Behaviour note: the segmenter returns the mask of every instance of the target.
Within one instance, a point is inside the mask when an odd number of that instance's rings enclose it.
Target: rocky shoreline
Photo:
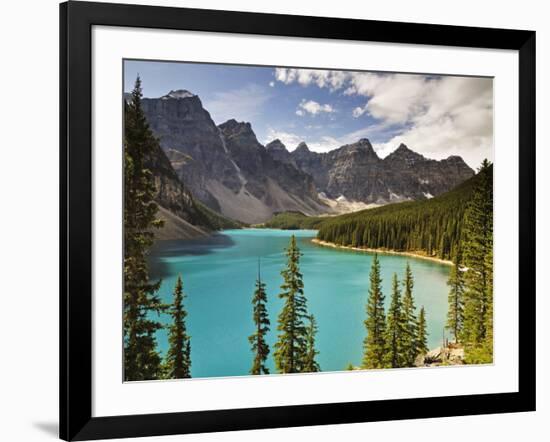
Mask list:
[[[442,264],[449,265],[453,265],[452,261],[445,260],[435,257],[428,256],[411,252],[406,252],[391,250],[384,249],[364,248],[338,245],[330,242],[324,241],[315,238],[311,240],[314,244],[325,247],[329,247],[337,249],[350,250],[364,252],[383,254],[396,255],[409,256],[415,258],[425,259]]]

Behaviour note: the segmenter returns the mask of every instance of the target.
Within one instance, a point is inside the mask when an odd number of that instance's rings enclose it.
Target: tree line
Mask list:
[[[449,305],[446,325],[453,335],[455,342],[464,345],[466,363],[490,363],[493,359],[493,179],[491,162],[484,160],[477,174],[476,186],[465,210],[462,240],[456,250],[453,259],[453,264],[448,283],[450,288],[448,297]]]
[[[450,191],[428,200],[397,203],[325,219],[319,225],[318,239],[340,245],[378,249],[419,252],[445,259],[452,259],[455,255],[462,237],[465,211],[479,177],[476,175]]]

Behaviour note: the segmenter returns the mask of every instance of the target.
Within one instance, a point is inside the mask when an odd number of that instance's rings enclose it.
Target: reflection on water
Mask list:
[[[165,240],[156,242],[151,250],[149,262],[150,273],[157,278],[162,278],[171,275],[170,270],[170,266],[166,265],[170,258],[198,255],[205,255],[213,253],[219,249],[236,245],[230,236],[219,233],[211,235],[211,236],[189,240]]]

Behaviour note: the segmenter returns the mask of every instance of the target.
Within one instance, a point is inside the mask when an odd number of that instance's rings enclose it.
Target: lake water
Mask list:
[[[188,312],[187,323],[192,349],[192,377],[201,377],[247,375],[253,358],[247,337],[254,331],[251,302],[257,274],[258,256],[261,260],[261,277],[266,284],[271,328],[268,339],[271,349],[268,365],[274,373],[273,346],[276,340],[277,316],[283,304],[278,295],[282,281],[280,273],[286,262],[284,251],[292,234],[296,235],[299,248],[303,254],[300,265],[310,312],[315,315],[319,329],[317,336],[318,361],[323,371],[342,371],[349,363],[359,365],[362,358],[362,345],[365,334],[364,321],[369,282],[369,273],[373,255],[369,253],[339,250],[318,246],[310,242],[317,232],[309,230],[290,231],[263,229],[225,230],[211,237],[188,241],[162,241],[156,245],[150,256],[151,278],[162,278],[161,295],[164,302],[172,302],[172,292],[177,275],[181,274],[186,295],[185,304]],[[441,344],[446,319],[449,266],[426,260],[394,255],[380,254],[380,259],[386,305],[390,302],[391,277],[395,271],[401,279],[408,260],[415,279],[414,295],[417,309],[424,305],[426,310],[430,349]],[[164,354],[167,347],[166,333],[159,333],[159,347]],[[163,317],[163,321],[168,322],[169,317]]]

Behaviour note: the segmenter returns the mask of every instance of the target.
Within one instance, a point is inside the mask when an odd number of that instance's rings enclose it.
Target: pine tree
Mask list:
[[[492,322],[492,253],[493,218],[493,196],[492,171],[491,164],[485,159],[479,171],[480,178],[465,213],[464,230],[464,264],[466,268],[465,277],[464,310],[464,324],[461,338],[465,345],[465,356],[467,361],[472,363],[487,362],[492,358],[484,349],[488,336],[493,332],[487,330],[488,323],[492,328],[492,323],[487,320],[490,312]]]
[[[187,333],[185,318],[187,314],[183,304],[184,295],[182,280],[180,274],[178,276],[173,294],[173,303],[167,311],[172,318],[172,323],[169,328],[168,340],[169,348],[166,356],[165,367],[165,376],[170,379],[191,378],[190,368],[191,370],[190,351],[190,338]]]
[[[316,321],[313,315],[308,316],[309,323],[307,329],[307,334],[306,339],[307,347],[305,359],[303,368],[303,372],[317,372],[321,371],[318,362],[316,361],[316,357],[319,353],[315,348],[315,337],[317,333],[318,329]]]
[[[375,253],[370,273],[370,280],[369,295],[366,308],[367,318],[364,322],[367,332],[367,336],[364,341],[364,354],[362,364],[364,368],[373,369],[385,367],[385,353],[386,349],[385,340],[385,323],[384,296],[382,292],[381,285],[380,266],[378,257]]]
[[[189,339],[187,339],[184,351],[184,365],[188,367],[189,371],[189,377],[191,377],[191,372],[190,374],[191,366],[191,351],[190,336]]]
[[[124,144],[124,307],[124,378],[130,381],[157,379],[161,374],[161,358],[157,351],[155,333],[163,326],[158,320],[154,320],[153,314],[160,314],[163,308],[157,293],[161,282],[151,283],[149,279],[146,255],[154,239],[153,229],[162,227],[162,221],[156,218],[157,206],[153,199],[155,188],[152,172],[144,166],[146,158],[157,146],[157,141],[150,130],[141,106],[141,82],[138,76],[129,102],[125,103],[124,126],[125,137]]]
[[[265,364],[270,350],[265,338],[267,333],[270,329],[270,320],[269,320],[266,306],[267,300],[267,295],[265,289],[265,284],[262,282],[260,272],[260,263],[258,260],[258,276],[256,282],[256,288],[252,299],[253,309],[253,318],[255,325],[255,332],[248,338],[254,354],[253,364],[249,374],[256,375],[269,374],[269,370]]]
[[[403,303],[403,318],[405,331],[403,340],[405,365],[409,367],[414,366],[415,360],[419,353],[417,346],[418,338],[418,324],[415,312],[416,309],[413,296],[414,280],[412,272],[408,262],[406,266],[405,277],[403,283],[404,288]]]
[[[296,237],[292,235],[289,246],[286,250],[287,262],[286,268],[281,273],[285,282],[281,285],[282,292],[278,296],[284,300],[284,306],[278,317],[278,340],[275,345],[274,357],[278,373],[298,373],[302,371],[307,349],[307,329],[304,321],[308,315],[302,275],[299,270],[299,262],[301,255],[296,243]]]
[[[491,246],[485,260],[488,282],[486,296],[487,308],[485,314],[485,327],[486,333],[484,345],[484,353],[485,355],[484,362],[492,362],[493,358],[493,259],[492,236],[491,239]]]
[[[419,314],[418,323],[418,332],[417,347],[417,351],[418,355],[425,354],[429,351],[427,340],[428,333],[427,332],[427,327],[425,311],[424,307],[422,307]]]
[[[387,314],[386,343],[387,347],[386,356],[386,363],[388,367],[393,368],[403,367],[406,363],[404,349],[404,344],[405,324],[402,309],[401,294],[399,286],[399,282],[396,274],[394,273],[392,281],[392,290],[391,303]]]
[[[464,320],[464,279],[463,272],[461,269],[461,259],[460,252],[458,251],[454,255],[454,260],[449,279],[447,283],[450,288],[448,296],[448,310],[446,328],[450,330],[453,334],[455,342],[459,342],[459,339],[462,333],[462,329]]]

